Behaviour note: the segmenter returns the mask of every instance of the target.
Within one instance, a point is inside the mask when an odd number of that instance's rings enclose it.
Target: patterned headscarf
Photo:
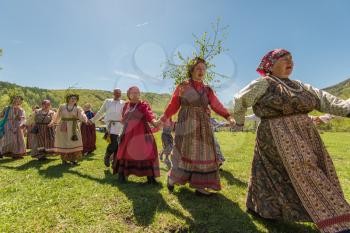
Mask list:
[[[46,99],[42,101],[42,105],[45,104],[51,104],[51,101],[47,99]]]
[[[286,54],[290,54],[290,52],[284,49],[274,49],[266,54],[262,59],[260,64],[256,70],[260,75],[265,76],[272,71],[271,70],[272,67],[278,59],[286,55]]]

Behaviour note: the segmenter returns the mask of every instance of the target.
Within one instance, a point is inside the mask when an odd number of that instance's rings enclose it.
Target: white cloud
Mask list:
[[[150,23],[146,21],[146,22],[141,23],[136,25],[136,27],[143,27],[148,25]]]
[[[118,70],[114,70],[114,74],[129,78],[137,80],[143,80],[143,78],[138,75],[122,71]]]

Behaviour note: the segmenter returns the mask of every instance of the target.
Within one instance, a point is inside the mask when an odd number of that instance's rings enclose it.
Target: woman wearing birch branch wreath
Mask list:
[[[55,133],[54,129],[48,126],[52,120],[54,116],[55,112],[51,110],[51,100],[42,100],[42,107],[34,112],[31,120],[32,124],[31,131],[28,132],[28,135],[32,135],[32,157],[42,160],[46,159],[46,155],[52,153],[54,149]]]
[[[218,114],[226,119],[233,125],[234,121],[227,110],[220,102],[211,88],[203,83],[206,73],[207,64],[204,59],[197,57],[192,60],[188,68],[188,75],[189,79],[177,86],[171,100],[164,113],[161,119],[164,122],[179,111],[177,123],[175,129],[175,145],[173,149],[172,162],[172,167],[169,173],[168,180],[168,187],[169,191],[173,191],[175,183],[182,185],[189,183],[192,188],[196,189],[196,194],[201,195],[210,195],[212,190],[219,191],[221,188],[219,173],[219,162],[217,158],[213,132],[210,125],[208,110],[209,106]]]
[[[24,132],[26,119],[25,118],[25,111],[21,107],[23,100],[22,96],[15,95],[10,97],[11,101],[10,105],[4,108],[0,116],[1,121],[0,122],[0,157],[5,156],[3,155],[8,155],[15,159],[19,159],[23,157],[26,153],[26,148],[25,143]]]
[[[57,124],[55,136],[54,151],[61,155],[62,161],[65,165],[68,161],[75,165],[82,158],[83,146],[80,128],[78,120],[82,122],[87,123],[87,118],[83,111],[83,109],[77,105],[79,99],[79,95],[75,94],[66,94],[66,104],[61,105],[58,110],[49,126]]]
[[[321,232],[327,233],[342,232],[350,232],[350,207],[345,199],[332,161],[311,118],[307,114],[314,110],[341,116],[350,116],[350,104],[328,93],[303,83],[289,79],[293,69],[293,61],[290,52],[283,49],[275,49],[264,56],[257,70],[263,77],[252,82],[235,96],[234,116],[238,126],[244,124],[244,116],[248,108],[252,106],[255,115],[262,118],[257,130],[257,136],[251,175],[246,203],[248,211],[267,219],[278,219],[292,221],[313,221]]]

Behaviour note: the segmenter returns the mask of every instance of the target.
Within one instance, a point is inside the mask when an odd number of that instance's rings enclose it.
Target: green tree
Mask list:
[[[212,33],[205,32],[200,36],[193,34],[196,51],[193,52],[192,57],[185,57],[179,52],[173,57],[178,58],[181,64],[176,64],[169,58],[165,64],[166,68],[163,73],[163,79],[174,79],[174,85],[177,85],[187,79],[188,73],[187,75],[188,66],[191,65],[191,62],[194,57],[199,57],[205,59],[207,63],[207,74],[205,78],[204,82],[213,85],[221,83],[218,78],[229,78],[223,74],[215,72],[215,64],[211,61],[217,56],[224,52],[229,51],[223,45],[224,40],[227,38],[227,32],[228,26],[221,27],[220,23],[220,19],[218,18],[215,23],[212,24]]]

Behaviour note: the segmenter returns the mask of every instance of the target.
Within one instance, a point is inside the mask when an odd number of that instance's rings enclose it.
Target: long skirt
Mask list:
[[[53,128],[48,126],[47,124],[37,124],[38,129],[38,133],[37,134],[33,134],[29,132],[28,134],[32,135],[32,156],[36,156],[40,155],[44,156],[44,155],[53,153],[54,151],[55,132]]]
[[[72,126],[73,122],[71,121],[63,121],[56,127],[55,136],[54,151],[58,154],[60,154],[63,161],[72,161],[70,162],[81,160],[82,158],[83,145],[82,140],[80,129],[78,126],[76,130],[77,140],[72,140],[73,133],[72,130]]]
[[[213,133],[209,123],[209,120],[206,112],[200,107],[182,107],[179,113],[178,120],[175,131],[175,145],[173,149],[173,154],[171,158],[172,163],[172,167],[169,173],[169,176],[174,183],[182,185],[189,183],[190,187],[197,189],[202,189],[207,188],[215,190],[221,190],[219,173],[219,169]]]
[[[28,149],[32,149],[33,147],[33,133],[32,135],[31,131],[33,127],[33,125],[29,125],[26,127],[27,133],[26,148]]]
[[[95,124],[90,125],[83,123],[81,125],[81,131],[83,146],[83,153],[89,153],[93,152],[96,148],[96,133]]]
[[[24,131],[18,127],[14,129],[10,128],[9,123],[9,122],[5,124],[5,133],[3,137],[0,141],[0,154],[5,156],[7,155],[15,158],[24,156],[26,153],[26,148],[24,135]]]
[[[124,132],[121,136],[118,150],[114,158],[113,170],[114,174],[117,173],[125,176],[134,175],[141,177],[144,176],[148,176],[159,177],[160,175],[159,162],[157,148],[155,140],[152,134],[151,130],[148,125],[143,122],[139,120],[129,120],[127,124],[124,128]]]
[[[345,199],[336,174],[334,166],[317,130],[310,119],[307,115],[295,115],[291,116],[262,120],[257,131],[257,137],[247,199],[247,208],[254,211],[264,218],[275,219],[282,219],[290,221],[313,221],[321,232],[327,233],[350,229],[350,207]]]

